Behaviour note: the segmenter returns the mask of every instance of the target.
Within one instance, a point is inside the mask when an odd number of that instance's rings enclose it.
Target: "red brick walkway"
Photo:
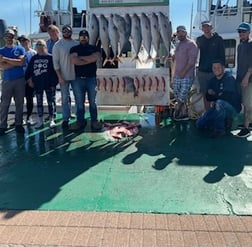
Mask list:
[[[231,216],[187,215],[150,214],[132,213],[83,212],[47,211],[0,211],[0,246],[8,247],[19,246],[57,246],[124,247],[167,247],[165,246],[177,247],[252,247],[252,217],[248,216]]]

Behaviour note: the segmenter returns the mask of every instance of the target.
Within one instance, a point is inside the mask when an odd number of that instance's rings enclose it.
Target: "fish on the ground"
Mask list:
[[[89,29],[88,28],[89,32],[89,43],[92,45],[96,45],[98,40],[99,34],[99,21],[95,14],[92,14],[90,18]]]
[[[103,14],[101,14],[99,20],[99,36],[101,41],[101,45],[104,51],[106,57],[103,63],[103,65],[110,61],[110,46],[109,48],[110,43],[108,27],[108,22],[106,18]]]
[[[142,42],[145,49],[148,55],[147,60],[147,61],[151,59],[152,59],[150,55],[151,47],[151,43],[152,39],[151,34],[151,26],[150,21],[148,17],[145,13],[142,13],[140,18],[141,28]]]
[[[168,18],[169,17],[165,16],[162,12],[159,12],[158,17],[158,21],[160,29],[160,33],[165,47],[167,52],[167,56],[168,56],[170,52],[170,48],[172,35],[172,28],[171,23]]]
[[[118,48],[119,36],[117,28],[114,23],[113,19],[114,17],[112,13],[109,17],[108,25],[108,29],[110,42],[111,47],[114,55],[111,61],[111,63],[115,63],[114,62],[117,58],[118,52]]]
[[[139,60],[137,61],[141,62],[138,55],[141,47],[142,41],[141,28],[140,19],[137,14],[134,13],[132,17],[131,36],[133,48],[134,48],[135,56],[133,59],[134,60]]]
[[[161,36],[159,30],[158,16],[153,12],[152,11],[151,20],[150,18],[151,28],[152,44],[154,49],[156,52],[157,53],[158,53],[160,45],[161,40]]]

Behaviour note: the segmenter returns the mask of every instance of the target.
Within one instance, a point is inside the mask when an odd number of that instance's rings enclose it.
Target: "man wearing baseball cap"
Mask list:
[[[252,72],[252,40],[250,39],[250,35],[251,27],[249,23],[243,22],[238,26],[237,30],[240,40],[240,44],[238,45],[237,52],[238,55],[237,60],[237,74],[236,79],[238,83],[241,87],[241,91],[242,101],[244,108],[244,125],[239,126],[241,129],[237,136],[238,137],[248,137],[250,134],[250,129],[252,129]]]
[[[15,113],[15,129],[17,133],[23,134],[25,131],[22,125],[23,121],[23,108],[25,92],[25,85],[24,72],[23,67],[25,63],[25,52],[24,48],[15,44],[15,33],[12,29],[7,29],[4,33],[4,37],[5,46],[0,49],[0,67],[3,71],[2,91],[0,107],[0,135],[4,135],[7,129],[7,122],[10,103],[12,97],[14,98],[16,110]]]
[[[98,122],[96,99],[97,88],[96,73],[97,69],[96,62],[100,57],[100,53],[99,49],[95,46],[89,44],[89,35],[88,31],[84,29],[79,32],[79,45],[75,46],[70,49],[70,53],[71,61],[74,64],[76,77],[72,84],[72,87],[75,98],[76,106],[76,114],[77,120],[75,124],[70,127],[74,131],[84,130],[87,123],[85,117],[85,96],[87,93],[89,104],[89,109],[91,120],[91,128],[94,132],[99,130],[103,127],[100,122]]]

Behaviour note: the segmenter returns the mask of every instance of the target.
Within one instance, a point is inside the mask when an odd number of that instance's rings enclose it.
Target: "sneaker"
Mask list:
[[[238,132],[237,137],[245,138],[246,137],[250,136],[250,132],[249,129],[245,128],[244,128],[242,129],[241,129],[239,133]]]
[[[57,127],[56,126],[56,124],[54,120],[51,120],[49,125],[50,127],[51,128]]]
[[[80,131],[85,129],[86,125],[86,120],[84,123],[80,123],[76,122],[75,123],[71,125],[69,129],[73,131]]]
[[[15,126],[15,130],[17,133],[24,134],[25,132],[25,130],[23,126],[21,125],[17,125]]]
[[[69,125],[68,121],[63,121],[61,126],[62,126],[63,129],[67,129],[69,126]]]
[[[30,117],[26,120],[26,124],[29,126],[32,126],[36,124],[36,122],[32,119],[34,118]]]
[[[71,114],[70,117],[70,119],[75,119],[77,117],[73,114]]]
[[[245,125],[241,124],[237,126],[237,129],[243,129],[245,127],[243,126]],[[251,130],[252,130],[252,123],[249,123],[248,129]]]
[[[0,136],[6,135],[5,134],[5,133],[7,129],[5,128],[0,128]]]
[[[209,136],[212,138],[217,138],[221,137],[225,135],[225,131],[213,131],[211,135]]]
[[[97,121],[93,122],[92,121],[91,127],[92,131],[100,131],[101,130],[103,126],[102,123],[101,123]]]

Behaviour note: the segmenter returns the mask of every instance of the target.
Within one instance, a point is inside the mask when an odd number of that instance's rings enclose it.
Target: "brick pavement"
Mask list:
[[[126,213],[108,212],[87,212],[45,211],[0,211],[0,246],[4,247],[39,246],[57,246],[122,247],[228,247],[252,247],[252,216],[247,216],[183,215],[161,214]]]

